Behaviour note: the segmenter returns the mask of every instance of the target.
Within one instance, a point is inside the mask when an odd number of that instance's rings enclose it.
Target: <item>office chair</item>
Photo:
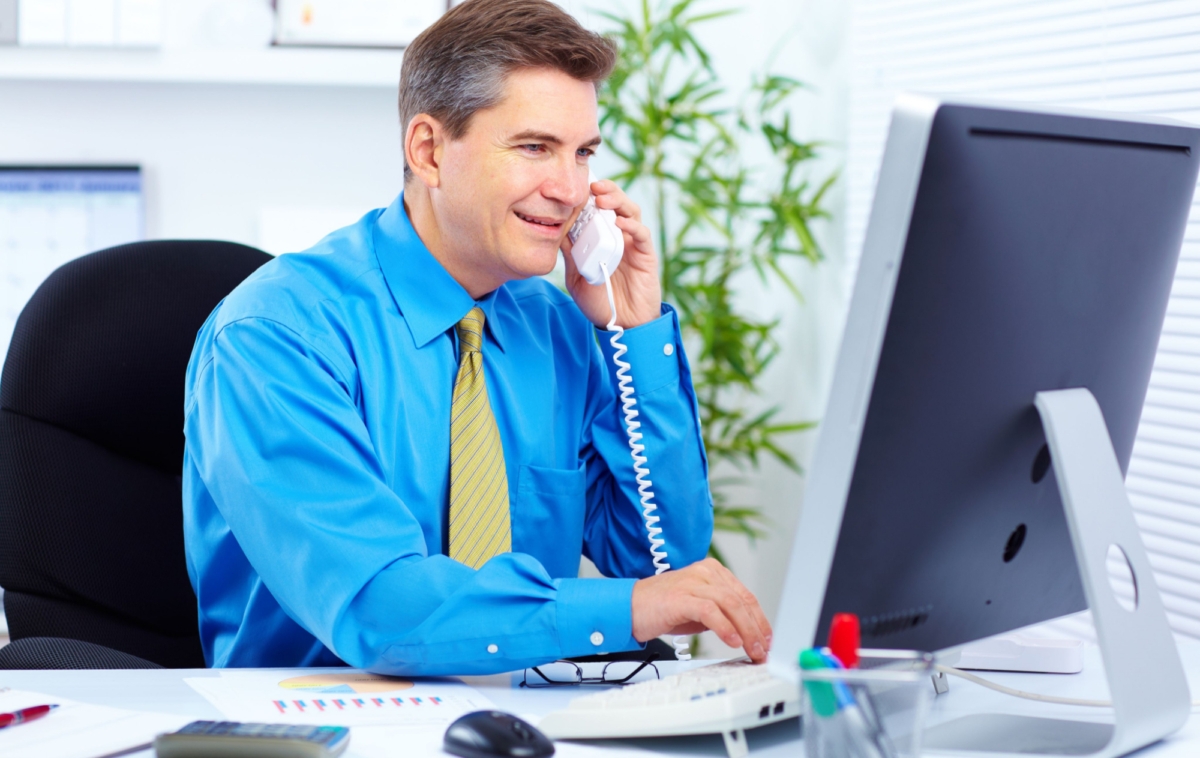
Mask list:
[[[152,241],[124,245],[89,254],[60,267],[40,286],[19,316],[0,380],[0,580],[12,643],[0,651],[0,668],[65,668],[204,667],[198,634],[196,600],[185,571],[181,491],[184,374],[197,331],[220,300],[271,256],[236,243],[208,241]]]

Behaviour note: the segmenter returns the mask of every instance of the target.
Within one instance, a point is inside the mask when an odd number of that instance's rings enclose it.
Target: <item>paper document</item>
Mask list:
[[[464,713],[493,707],[492,702],[474,688],[453,680],[411,680],[379,676],[352,669],[327,669],[316,673],[311,669],[254,671],[223,670],[220,677],[188,678],[184,680],[232,721],[352,726],[360,725],[419,726],[446,725]]]
[[[7,758],[97,758],[151,743],[158,734],[177,730],[192,720],[187,717],[159,713],[141,712],[81,703],[50,695],[27,691],[0,689],[0,713],[11,713],[21,709],[39,705],[58,704],[58,708],[37,720],[0,730],[0,756]]]

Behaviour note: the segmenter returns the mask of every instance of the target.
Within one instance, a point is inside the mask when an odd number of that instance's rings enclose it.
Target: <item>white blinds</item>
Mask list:
[[[1164,115],[1200,124],[1200,0],[854,0],[851,31],[851,83],[848,146],[846,248],[853,257],[860,251],[892,100],[901,91],[972,95]],[[1175,631],[1200,638],[1200,202],[1194,205],[1126,485]]]

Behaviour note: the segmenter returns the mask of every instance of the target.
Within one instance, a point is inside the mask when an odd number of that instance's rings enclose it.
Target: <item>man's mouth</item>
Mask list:
[[[548,217],[535,216],[515,211],[513,212],[522,220],[528,223],[542,228],[549,231],[550,230],[556,231],[560,230],[565,222],[564,221]]]

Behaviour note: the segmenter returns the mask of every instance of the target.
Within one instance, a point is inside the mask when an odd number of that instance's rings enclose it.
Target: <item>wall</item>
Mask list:
[[[0,163],[137,163],[143,166],[146,180],[147,236],[159,238],[183,237],[224,239],[257,244],[259,210],[271,206],[305,206],[367,209],[388,203],[399,190],[402,167],[394,92],[385,89],[294,86],[0,81]]]

